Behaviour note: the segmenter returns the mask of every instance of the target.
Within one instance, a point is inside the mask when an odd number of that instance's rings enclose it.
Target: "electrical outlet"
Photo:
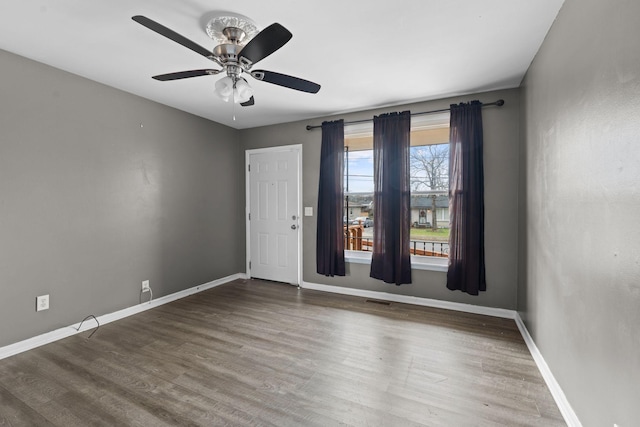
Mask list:
[[[150,290],[150,284],[149,280],[146,280],[142,282],[142,292],[149,292]]]
[[[50,309],[49,308],[49,295],[47,294],[48,295],[37,296],[36,301],[36,311],[41,311]]]

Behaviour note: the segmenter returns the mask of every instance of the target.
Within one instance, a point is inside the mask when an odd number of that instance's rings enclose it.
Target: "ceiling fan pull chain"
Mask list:
[[[236,121],[235,110],[235,98],[236,86],[236,82],[234,81],[232,92],[231,101],[232,101],[232,105],[233,121]]]

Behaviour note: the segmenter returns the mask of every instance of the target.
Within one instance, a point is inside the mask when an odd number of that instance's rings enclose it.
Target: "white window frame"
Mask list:
[[[447,272],[448,266],[449,259],[441,257],[419,256],[411,255],[411,266],[412,270],[421,270]],[[371,265],[372,252],[366,251],[359,251],[345,250],[345,262],[355,264],[364,264]]]
[[[446,272],[448,269],[449,258],[411,255],[411,266],[412,270],[420,270]],[[440,125],[449,123],[449,113],[417,116],[412,116],[411,130],[432,126]],[[345,262],[355,264],[364,264],[371,265],[372,252],[368,251],[359,251],[345,250]],[[373,122],[345,125],[344,133],[345,137],[349,136],[353,137],[365,134],[373,134]]]

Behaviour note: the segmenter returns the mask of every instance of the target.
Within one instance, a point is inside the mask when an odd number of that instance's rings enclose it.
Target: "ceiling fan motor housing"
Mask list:
[[[229,62],[237,62],[238,55],[243,46],[236,44],[226,43],[216,46],[213,50],[213,54],[217,57],[219,61],[224,63]]]

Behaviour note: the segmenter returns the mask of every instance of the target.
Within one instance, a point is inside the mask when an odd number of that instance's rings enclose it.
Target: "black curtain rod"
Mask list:
[[[412,113],[411,116],[423,115],[428,114],[450,111],[450,108],[445,108],[443,109],[433,110],[424,112]],[[502,98],[496,101],[491,103],[483,103],[481,107],[494,106],[503,106],[505,102]],[[344,125],[363,123],[370,122],[374,119],[362,119],[364,120],[359,120],[347,122],[344,122]],[[320,125],[312,126],[308,124],[305,129],[310,130],[323,127]]]

